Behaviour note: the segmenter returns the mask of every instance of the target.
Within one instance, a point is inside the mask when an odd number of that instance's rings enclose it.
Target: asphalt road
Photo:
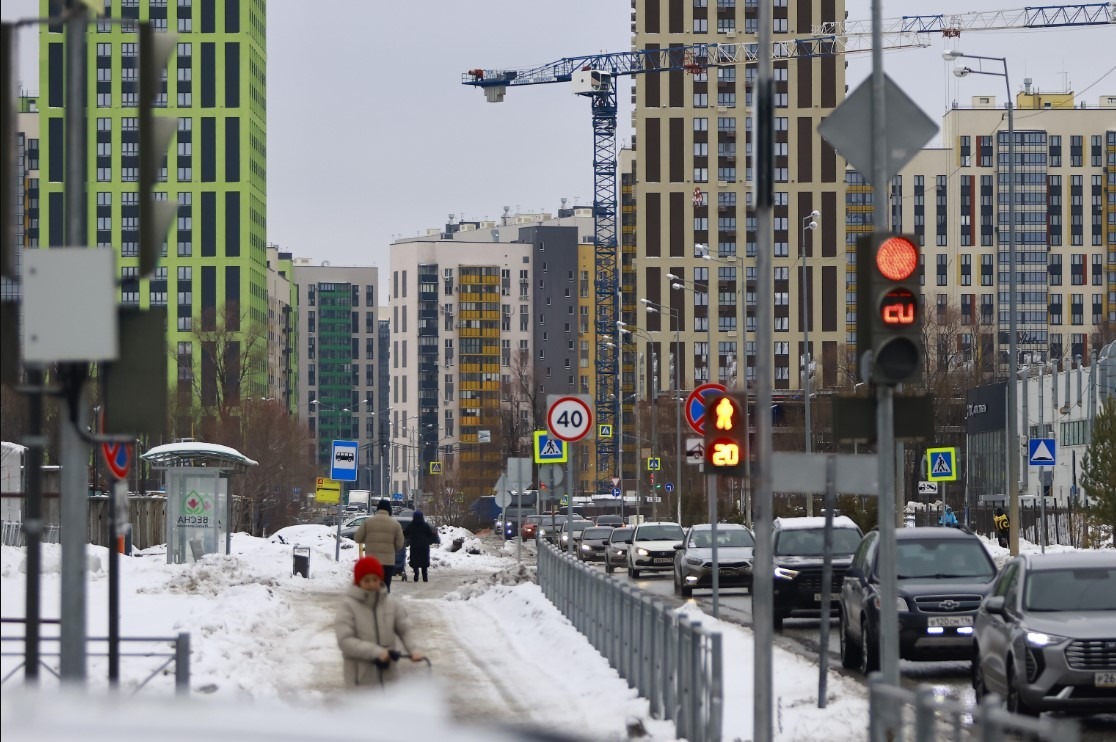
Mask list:
[[[905,687],[913,688],[919,685],[930,685],[935,691],[936,695],[969,704],[976,702],[970,678],[971,667],[969,662],[931,662],[919,663],[900,661],[901,681]],[[797,653],[817,661],[820,638],[820,621],[816,619],[785,619],[783,631],[775,633],[775,645]],[[674,594],[672,572],[645,573],[639,578],[632,581],[622,569],[613,573],[618,579],[632,582],[644,591],[661,596],[665,602],[679,606],[689,600],[697,602],[706,613],[712,614],[711,590],[696,589],[692,598],[684,599]],[[753,620],[750,594],[746,590],[737,588],[719,591],[719,618],[751,628]],[[1090,742],[1112,742],[1116,737],[1116,713],[1082,719],[1082,740]],[[829,642],[829,666],[831,670],[862,683],[867,682],[859,672],[843,668],[840,662],[837,606],[833,605]]]

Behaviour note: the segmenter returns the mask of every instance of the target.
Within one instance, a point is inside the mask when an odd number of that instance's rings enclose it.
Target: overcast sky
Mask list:
[[[475,67],[523,68],[573,55],[630,49],[630,0],[430,0],[402,2],[272,0],[268,7],[268,239],[301,256],[342,264],[379,265],[384,286],[391,239],[443,224],[450,213],[469,219],[498,218],[504,208],[556,211],[563,196],[583,204],[592,201],[590,105],[557,84],[510,89],[503,104],[488,104],[480,90],[459,84],[462,72]],[[988,76],[954,77],[940,53],[947,48],[1008,58],[1013,90],[1028,76],[1041,91],[1076,90],[1093,106],[1102,94],[1116,92],[1112,50],[1116,37],[1111,27],[966,33],[958,40],[935,39],[929,48],[889,52],[884,69],[937,122],[953,98],[965,105],[974,94],[1006,95],[1002,79]],[[918,13],[952,13],[1026,6],[1022,0],[927,0]],[[848,56],[848,83],[851,92],[870,71],[870,54]],[[35,0],[4,0],[3,18],[37,11]],[[630,97],[622,93],[619,139],[630,143]],[[847,0],[849,20],[869,20],[870,0]],[[912,14],[912,2],[884,0],[883,18]],[[33,35],[21,51],[25,68],[34,64]],[[37,68],[20,75],[29,89],[37,89]]]

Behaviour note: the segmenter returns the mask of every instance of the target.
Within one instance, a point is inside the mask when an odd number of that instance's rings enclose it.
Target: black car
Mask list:
[[[606,552],[611,534],[615,529],[610,526],[593,526],[583,529],[577,553],[580,561],[594,561],[605,562]]]
[[[792,617],[819,617],[821,608],[825,517],[775,518],[773,537],[774,563],[774,626],[777,631],[782,629],[784,619]],[[856,523],[846,516],[836,516],[833,520],[832,547],[832,600],[836,601],[845,572],[862,537],[862,533]],[[759,565],[754,565],[753,570],[760,569]]]
[[[979,537],[962,529],[938,527],[896,528],[897,604],[891,609],[898,612],[900,636],[899,658],[916,661],[969,660],[973,652],[974,619],[983,599],[988,595],[996,574],[995,565]],[[840,595],[842,610],[840,633],[842,662],[845,667],[858,668],[866,674],[879,668],[878,642],[881,605],[878,565],[879,532],[874,530],[864,536],[844,577]]]

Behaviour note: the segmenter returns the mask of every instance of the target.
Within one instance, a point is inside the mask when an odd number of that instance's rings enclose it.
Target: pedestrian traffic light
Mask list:
[[[703,422],[705,440],[705,463],[709,468],[707,473],[737,476],[743,475],[748,454],[748,434],[745,414],[747,401],[745,395],[741,393],[706,395]]]
[[[870,377],[861,380],[890,385],[920,380],[925,353],[922,335],[921,272],[919,241],[918,236],[878,232],[859,237],[857,244],[857,349],[858,367],[866,352],[872,351],[872,363],[863,372]]]
[[[172,34],[156,31],[150,22],[141,22],[139,27],[138,116],[139,142],[139,192],[138,196],[139,220],[139,275],[146,278],[156,270],[167,231],[177,212],[177,203],[168,200],[165,192],[156,194],[154,190],[167,155],[167,149],[177,130],[177,119],[169,117],[154,117],[154,108],[163,84],[169,58],[175,47],[176,37]]]

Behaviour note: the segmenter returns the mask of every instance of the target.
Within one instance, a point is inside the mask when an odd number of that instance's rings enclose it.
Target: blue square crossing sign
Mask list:
[[[551,436],[548,431],[534,431],[534,462],[538,464],[549,464],[566,463],[568,459],[568,451],[567,444],[559,438]]]

